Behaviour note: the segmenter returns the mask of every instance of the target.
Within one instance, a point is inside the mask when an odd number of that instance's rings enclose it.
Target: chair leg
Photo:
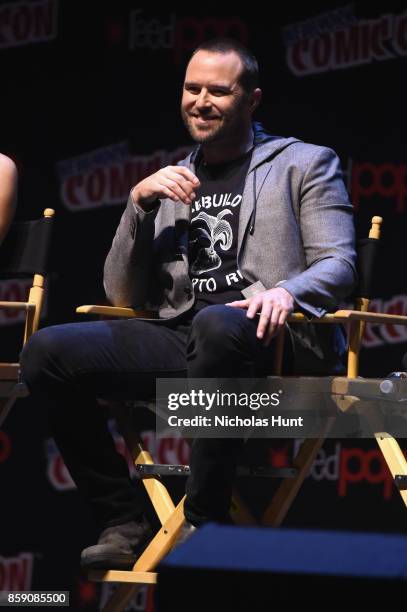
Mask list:
[[[2,426],[6,419],[13,405],[17,398],[15,397],[11,397],[7,398],[0,398],[0,427]]]
[[[111,405],[114,407],[114,415],[119,431],[123,437],[132,458],[134,464],[145,464],[150,465],[154,464],[151,454],[143,448],[141,439],[137,431],[137,424],[131,428],[131,419],[128,407],[118,402]],[[153,505],[161,524],[165,523],[174,510],[175,506],[165,486],[158,475],[144,475],[142,479],[148,495]]]
[[[164,484],[159,476],[153,475],[146,475],[141,478],[162,526],[130,571],[111,570],[107,571],[91,571],[88,575],[90,580],[122,583],[103,608],[103,612],[122,612],[142,584],[156,584],[156,575],[152,570],[170,550],[176,541],[185,519],[183,510],[184,498],[175,506]],[[144,449],[136,428],[130,427],[128,408],[116,402],[114,406],[114,415],[120,432],[124,438],[128,449],[135,464],[145,464],[150,465],[154,463],[152,456]]]
[[[407,461],[396,439],[384,432],[375,433],[375,438],[394,480],[397,475],[407,476]],[[405,506],[407,507],[407,490],[398,489]]]
[[[122,612],[132,597],[136,594],[139,584],[127,584],[133,581],[135,582],[141,578],[144,584],[147,583],[154,584],[156,575],[152,573],[152,571],[173,546],[185,520],[183,508],[185,496],[179,503],[169,518],[158,532],[149,545],[137,561],[131,571],[126,571],[92,572],[90,577],[104,581],[121,582],[127,582],[120,586],[107,603],[102,612]]]
[[[373,402],[367,402],[359,401],[356,405],[357,411],[367,419],[390,472],[394,481],[396,476],[407,476],[407,460],[396,439],[390,434],[383,430],[384,423],[383,414],[377,404]],[[404,503],[407,507],[407,489],[398,489]]]
[[[14,382],[12,384],[13,386],[11,391],[7,397],[0,397],[0,427],[2,426],[6,419],[10,411],[17,399],[25,397],[28,395],[28,391],[24,383]]]
[[[327,434],[335,421],[335,417],[329,417],[326,421],[321,430],[318,438],[309,438],[304,441],[294,461],[293,467],[297,470],[297,475],[293,478],[287,478],[283,480],[273,497],[271,502],[264,513],[261,521],[262,525],[276,527],[280,526],[294,501],[315,459],[318,452],[325,441]]]

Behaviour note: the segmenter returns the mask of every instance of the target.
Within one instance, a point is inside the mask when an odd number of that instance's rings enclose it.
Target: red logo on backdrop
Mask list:
[[[381,486],[383,498],[387,500],[391,498],[395,488],[391,474],[380,450],[376,449],[365,451],[359,448],[343,448],[340,455],[340,463],[338,485],[338,495],[344,497],[348,493],[349,485],[364,482],[370,484]]]
[[[281,448],[270,448],[269,455],[269,462],[272,467],[277,468],[284,468],[290,466],[289,453],[289,446],[285,446]]]
[[[64,205],[73,212],[81,211],[99,207],[105,205],[122,205],[127,199],[131,188],[147,176],[168,165],[174,165],[190,151],[190,147],[181,147],[171,152],[159,151],[147,156],[131,156],[126,143],[121,143],[93,151],[77,157],[59,162],[57,168],[61,184],[61,198]]]
[[[344,25],[335,19],[340,10],[325,14],[325,20],[316,18],[308,21],[303,24],[292,24],[283,29],[287,47],[286,56],[289,69],[297,76],[302,76],[361,65],[407,55],[407,12],[400,15],[387,14],[376,19],[364,20],[358,20],[352,15],[347,15],[348,24]]]
[[[85,606],[92,605],[96,601],[97,597],[97,587],[95,583],[83,580],[79,580],[78,583],[77,595],[81,606]]]
[[[28,296],[31,285],[31,281],[29,280],[12,279],[8,280],[0,281],[0,301],[14,301],[23,302],[27,301]],[[4,326],[25,321],[26,312],[22,310],[6,309],[0,311],[0,326]],[[44,311],[41,315],[44,316]]]
[[[155,607],[154,602],[153,592],[152,588],[147,585],[140,585],[137,589],[136,593],[126,605],[125,612],[154,612]],[[117,587],[110,583],[104,582],[101,587],[98,610],[103,610],[110,599],[117,590]]]
[[[175,64],[181,64],[190,53],[201,43],[209,38],[222,37],[230,37],[238,40],[244,44],[248,43],[248,29],[246,24],[241,18],[235,17],[218,18],[206,17],[199,18],[195,17],[178,17],[173,13],[169,14],[167,22],[155,17],[145,17],[143,9],[136,9],[130,13],[130,31],[129,44],[130,50],[146,49],[155,50],[163,49],[172,50]]]
[[[369,162],[354,162],[350,159],[348,163],[348,187],[350,191],[355,208],[359,208],[361,200],[378,196],[389,201],[392,208],[396,213],[404,213],[407,209],[407,164],[399,163],[384,163],[376,164]]]
[[[362,347],[369,348],[380,346],[387,344],[397,344],[407,342],[407,326],[390,324],[382,325],[376,325],[368,322],[365,326],[362,342]],[[369,307],[369,311],[387,314],[403,315],[407,315],[407,295],[396,295],[387,300],[377,299],[371,300]]]
[[[189,459],[190,448],[186,440],[180,437],[157,439],[155,430],[146,430],[141,433],[142,445],[152,456],[155,463],[166,464],[188,465]],[[69,491],[74,489],[75,485],[71,478],[60,453],[53,439],[46,440],[47,476],[50,483],[56,491]],[[109,421],[109,429],[113,437],[117,451],[125,457],[127,461],[130,473],[133,477],[136,472],[132,458],[123,439],[119,434],[116,429],[114,421]]]
[[[54,39],[57,34],[57,20],[58,0],[44,0],[34,2],[30,1],[22,2],[13,2],[0,6],[0,49],[20,46],[25,44],[42,42]]]
[[[68,491],[74,489],[75,487],[58,449],[53,439],[47,439],[46,444],[47,472],[47,477],[52,486],[59,491]]]
[[[8,558],[4,557],[0,557],[0,591],[26,591],[31,589],[33,565],[33,553],[23,552],[16,557]]]
[[[338,497],[346,497],[353,485],[365,484],[379,486],[384,500],[390,500],[396,488],[390,472],[380,449],[364,450],[358,447],[344,448],[340,443],[336,443],[331,454],[322,447],[309,471],[309,478],[315,481],[327,480],[337,483]],[[298,453],[302,440],[295,440],[294,447],[294,457]],[[407,452],[403,451],[406,456]]]
[[[7,460],[10,455],[11,451],[11,441],[9,436],[4,431],[0,430],[0,464],[5,462]]]

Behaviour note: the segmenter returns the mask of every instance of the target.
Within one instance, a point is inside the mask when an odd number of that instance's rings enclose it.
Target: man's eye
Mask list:
[[[187,88],[187,90],[189,93],[195,94],[199,94],[199,89],[194,87],[191,87]]]

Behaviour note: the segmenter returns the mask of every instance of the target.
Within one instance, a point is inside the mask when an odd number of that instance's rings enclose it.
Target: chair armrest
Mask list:
[[[352,321],[357,321],[380,324],[392,324],[407,325],[407,316],[401,315],[384,314],[368,311],[364,312],[351,310],[339,310],[334,313],[329,313],[319,318],[315,317],[308,317],[302,313],[292,313],[287,320],[290,323],[326,323],[330,324],[339,323],[349,323]]]
[[[345,321],[359,321],[371,323],[381,324],[387,324],[391,323],[401,325],[407,325],[407,316],[401,315],[384,314],[373,312],[366,311],[366,312],[357,311],[349,310],[340,310],[335,313],[335,317],[342,319]]]
[[[286,322],[293,323],[329,323],[333,324],[338,322],[338,320],[335,313],[328,313],[321,317],[309,317],[299,312],[294,312],[289,315]]]
[[[354,321],[360,321],[379,324],[394,324],[407,325],[407,316],[355,311],[351,310],[340,310],[333,313],[328,313],[321,317],[308,317],[302,313],[292,313],[287,320],[290,323],[311,323],[327,324],[344,323]],[[131,308],[106,306],[100,305],[83,305],[76,308],[76,313],[81,314],[91,314],[127,318],[143,318],[158,319],[157,313],[153,311],[136,310]],[[33,304],[20,302],[0,302],[0,308],[5,308],[30,309],[35,307]]]
[[[76,313],[81,314],[91,314],[127,318],[150,318],[154,319],[158,318],[157,313],[150,311],[136,310],[131,308],[96,305],[83,305],[76,308]]]
[[[26,302],[16,302],[0,301],[0,309],[10,309],[19,310],[30,311],[34,311],[36,306],[34,303]]]

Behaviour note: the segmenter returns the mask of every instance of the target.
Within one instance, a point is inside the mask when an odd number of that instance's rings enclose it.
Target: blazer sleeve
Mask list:
[[[318,147],[303,175],[300,192],[299,211],[299,223],[306,261],[307,269],[293,278],[280,282],[278,286],[283,287],[292,294],[299,307],[314,316],[321,317],[328,311],[334,311],[341,300],[350,295],[357,282],[354,219],[353,212],[343,181],[339,159],[333,150],[323,147]]]
[[[126,208],[122,216],[104,266],[104,287],[107,298],[114,306],[133,307],[139,307],[144,306],[149,294],[149,289],[153,276],[153,246],[155,227],[154,222],[159,209],[159,205],[149,212],[144,211],[134,203],[130,192]]]

